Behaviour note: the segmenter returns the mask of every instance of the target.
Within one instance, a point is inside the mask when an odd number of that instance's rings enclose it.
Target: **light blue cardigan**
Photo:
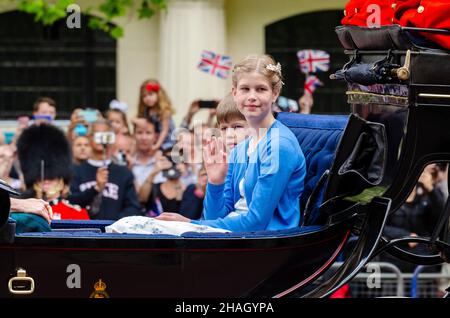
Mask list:
[[[278,121],[275,121],[258,145],[257,149],[248,158],[247,154],[249,139],[242,142],[232,151],[229,157],[229,167],[225,183],[221,185],[214,185],[208,183],[204,203],[203,220],[191,221],[193,223],[229,230],[235,232],[288,229],[299,226],[300,216],[299,199],[304,187],[304,180],[306,172],[305,159],[297,139],[291,130]],[[235,216],[228,216],[229,213],[234,211],[234,205],[240,199],[239,183],[245,176],[245,196],[249,212]]]

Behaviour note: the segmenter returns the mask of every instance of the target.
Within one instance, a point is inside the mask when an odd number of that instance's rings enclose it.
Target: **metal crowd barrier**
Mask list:
[[[426,267],[419,265],[414,273],[404,273],[394,264],[382,262],[372,262],[367,265],[365,270],[361,271],[349,284],[351,297],[356,298],[400,297],[425,298],[441,298],[445,293],[445,288],[450,287],[450,273],[424,273],[423,271]],[[336,268],[340,266],[339,263],[332,266]]]

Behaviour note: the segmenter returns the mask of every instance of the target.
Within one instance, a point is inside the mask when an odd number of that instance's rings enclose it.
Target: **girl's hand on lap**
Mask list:
[[[189,223],[191,220],[179,214],[173,213],[165,212],[156,217],[155,218],[155,219],[165,221],[172,221],[185,222]]]

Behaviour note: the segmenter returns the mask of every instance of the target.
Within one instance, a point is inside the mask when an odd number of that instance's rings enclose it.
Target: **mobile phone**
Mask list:
[[[80,111],[80,115],[83,119],[89,123],[92,123],[98,120],[98,111],[95,109],[87,108],[87,109]]]
[[[94,141],[96,144],[107,145],[114,144],[115,142],[115,134],[112,132],[96,132],[94,135]]]
[[[202,108],[216,108],[218,104],[218,102],[214,100],[200,100],[199,103],[199,107]]]

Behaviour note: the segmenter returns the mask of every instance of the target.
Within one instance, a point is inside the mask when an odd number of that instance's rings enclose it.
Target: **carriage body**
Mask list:
[[[408,62],[409,77],[405,79],[375,76],[366,83],[367,75],[344,74],[350,87],[347,93],[352,112],[350,116],[279,114],[277,118],[295,133],[305,154],[308,174],[305,181],[305,192],[300,200],[304,222],[297,228],[284,231],[214,234],[185,233],[181,236],[150,236],[104,233],[104,228],[112,222],[79,221],[52,222],[53,232],[15,234],[15,223],[8,219],[10,198],[1,191],[5,209],[1,211],[4,223],[0,231],[0,297],[280,297],[285,296],[312,297],[326,297],[357,274],[382,245],[381,236],[388,214],[395,211],[405,200],[426,164],[438,161],[450,161],[450,132],[446,123],[450,117],[450,55],[446,51],[416,47],[400,28],[382,28],[378,30],[344,27],[336,30],[350,60],[344,71],[359,63],[370,65],[387,60],[388,75]],[[439,254],[424,259],[397,253],[400,257],[419,263],[436,263],[444,261]],[[338,259],[344,264],[329,277],[325,274]]]

